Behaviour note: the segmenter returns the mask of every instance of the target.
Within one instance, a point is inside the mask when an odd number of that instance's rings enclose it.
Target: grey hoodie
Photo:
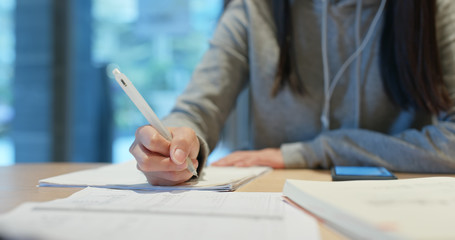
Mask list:
[[[455,172],[455,110],[435,116],[419,111],[401,109],[393,104],[384,92],[379,69],[378,57],[383,14],[379,15],[377,26],[371,25],[381,6],[381,0],[294,0],[291,4],[297,69],[306,89],[304,96],[297,96],[286,87],[273,99],[270,94],[273,85],[279,50],[276,38],[276,31],[269,0],[234,0],[222,17],[207,51],[196,70],[185,92],[179,97],[173,110],[164,123],[169,126],[186,126],[194,129],[201,141],[200,161],[205,161],[207,155],[216,145],[221,130],[228,115],[234,107],[239,93],[248,85],[249,103],[249,133],[252,149],[281,148],[286,168],[328,168],[334,165],[367,165],[382,166],[395,171],[430,172]],[[437,0],[437,34],[445,82],[451,98],[455,100],[455,0]],[[334,85],[334,77],[344,63],[361,45],[370,30],[370,37],[359,56],[342,73]],[[356,30],[359,30],[360,36],[356,38]],[[327,124],[322,123],[325,115]],[[327,88],[333,88],[331,95]],[[361,8],[356,6],[361,1]]]

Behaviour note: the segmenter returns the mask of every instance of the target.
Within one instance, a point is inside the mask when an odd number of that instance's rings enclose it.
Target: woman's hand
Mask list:
[[[130,148],[130,152],[135,158],[137,162],[137,168],[144,173],[149,183],[153,185],[173,185],[184,182],[191,178],[193,174],[187,168],[186,157],[189,156],[192,161],[195,168],[198,167],[197,157],[200,149],[199,141],[195,133],[192,129],[184,127],[174,128],[169,128],[170,132],[173,137],[171,143],[162,136],[150,125],[146,125],[137,129],[135,140]]]
[[[235,166],[239,167],[260,166],[267,166],[272,167],[277,169],[284,168],[284,161],[280,149],[276,148],[268,148],[263,150],[251,151],[237,151],[232,153],[212,164],[214,166]]]

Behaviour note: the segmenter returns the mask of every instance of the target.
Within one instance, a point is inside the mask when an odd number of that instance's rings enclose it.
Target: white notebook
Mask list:
[[[136,162],[134,160],[126,162],[107,166],[94,169],[79,171],[39,180],[39,186],[44,187],[99,187],[121,189],[150,190],[204,190],[227,191],[233,191],[243,184],[271,170],[269,167],[250,167],[246,168],[232,167],[206,167],[199,178],[191,180],[175,186],[154,186],[149,184],[144,176],[136,167]]]

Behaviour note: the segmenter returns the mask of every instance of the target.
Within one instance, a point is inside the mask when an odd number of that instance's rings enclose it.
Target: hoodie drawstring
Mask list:
[[[361,90],[361,54],[359,54],[356,58],[356,85],[355,83],[356,91],[356,96],[354,99],[356,107],[354,117],[355,121],[354,124],[356,129],[360,128],[360,120],[361,102],[360,102],[362,97]],[[362,0],[357,0],[356,11],[356,15],[355,19],[356,21],[355,26],[356,24],[355,40],[356,48],[358,49],[360,45],[361,33],[361,24],[362,4]]]
[[[321,123],[324,132],[330,130],[330,103],[331,97],[336,86],[341,77],[351,63],[357,58],[356,77],[356,85],[357,95],[354,101],[357,101],[356,112],[356,127],[359,127],[360,123],[360,99],[361,95],[360,76],[360,62],[359,56],[366,46],[369,41],[372,37],[375,28],[385,8],[386,0],[382,0],[378,10],[375,15],[365,37],[359,46],[357,43],[360,43],[360,31],[361,13],[362,7],[361,0],[357,0],[356,17],[356,26],[357,24],[356,41],[357,49],[342,65],[331,82],[330,81],[330,68],[328,60],[327,43],[327,22],[328,16],[329,0],[322,0],[324,4],[322,14],[321,44],[323,65],[324,87],[324,101],[321,116]]]

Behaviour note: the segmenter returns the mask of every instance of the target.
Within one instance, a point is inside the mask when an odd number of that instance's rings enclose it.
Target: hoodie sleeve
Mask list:
[[[286,167],[291,168],[299,168],[303,167],[312,168],[328,168],[334,165],[368,165],[383,166],[391,170],[398,171],[455,173],[455,107],[449,111],[441,114],[433,124],[426,126],[421,130],[410,129],[393,136],[366,130],[336,130],[321,134],[313,140],[308,142],[285,144],[281,146]],[[438,44],[439,48],[444,80],[452,100],[455,105],[455,2],[451,0],[438,0],[437,5],[437,12],[436,16]]]
[[[208,50],[193,74],[192,79],[184,92],[178,99],[172,111],[164,120],[164,124],[168,126],[183,126],[192,128],[196,133],[201,143],[201,149],[198,159],[201,164],[198,165],[203,166],[210,151],[214,149],[225,121],[234,106],[237,97],[241,91],[247,84],[249,68],[248,61],[247,20],[244,1],[237,0],[232,2],[221,18],[216,29]]]

